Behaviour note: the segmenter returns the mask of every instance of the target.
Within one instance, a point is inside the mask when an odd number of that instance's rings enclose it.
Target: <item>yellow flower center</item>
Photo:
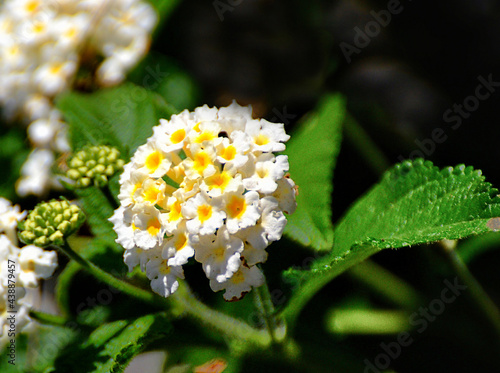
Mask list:
[[[258,145],[259,146],[268,144],[270,142],[269,138],[265,135],[263,134],[259,134],[254,140],[256,145]]]
[[[49,71],[50,71],[50,73],[54,75],[59,73],[63,66],[63,64],[62,63],[59,63],[52,65]]]
[[[216,188],[220,188],[222,192],[227,186],[232,179],[232,178],[227,172],[223,172],[221,173],[217,173],[214,175],[209,177],[205,179],[207,186],[211,189]]]
[[[181,212],[181,202],[177,200],[172,204],[169,214],[169,220],[171,221],[175,221],[181,218],[182,217]]]
[[[244,197],[231,196],[230,201],[227,206],[226,206],[229,217],[239,219],[244,213],[247,207],[246,202]]]
[[[234,159],[236,155],[236,148],[232,145],[230,145],[224,149],[221,153],[220,156],[228,161],[230,161]]]
[[[162,261],[159,267],[159,270],[160,274],[167,274],[169,273],[171,269],[168,265],[168,260],[166,259]]]
[[[144,200],[152,204],[160,203],[163,199],[163,195],[159,189],[155,186],[154,185],[145,190],[144,195]]]
[[[175,242],[174,246],[177,252],[183,249],[187,244],[187,238],[185,234],[180,234],[182,235],[179,235]]]
[[[35,12],[38,8],[40,4],[40,2],[35,0],[36,1],[31,1],[26,4],[25,8],[27,12],[31,13]]]
[[[172,133],[172,135],[170,137],[170,142],[171,140],[172,144],[177,144],[184,140],[186,133],[185,129],[182,129],[182,128]]]
[[[160,151],[156,150],[155,151],[148,155],[146,159],[145,164],[146,168],[151,172],[149,173],[154,173],[159,167],[163,159],[163,156]]]
[[[224,255],[226,250],[224,246],[223,248],[222,246],[214,250],[214,254],[216,258],[217,261],[222,261],[224,259]]]
[[[236,273],[235,272],[231,278],[231,282],[234,284],[239,284],[245,281],[245,278],[240,268]]]
[[[161,228],[161,224],[157,218],[152,218],[154,219],[150,219],[147,224],[147,229],[148,233],[152,236],[154,236],[158,234]]]
[[[265,168],[257,167],[256,172],[257,175],[261,178],[266,178],[269,174],[268,170]]]
[[[205,141],[209,141],[213,140],[216,137],[213,133],[206,131],[196,137],[195,140],[196,143],[202,143]]]
[[[21,265],[21,269],[25,272],[31,272],[35,270],[35,262],[33,260],[29,260],[25,265]]]
[[[211,160],[209,156],[206,152],[202,151],[200,151],[195,155],[194,160],[194,168],[197,172],[201,174],[206,168],[207,166],[211,164]]]
[[[201,223],[203,223],[207,220],[212,216],[212,206],[211,206],[207,204],[203,204],[205,205],[200,205],[197,209],[198,217]]]

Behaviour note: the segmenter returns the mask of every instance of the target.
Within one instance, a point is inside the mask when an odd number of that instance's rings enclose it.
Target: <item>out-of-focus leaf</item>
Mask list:
[[[297,131],[293,133],[287,145],[286,153],[289,159],[291,176],[300,189],[297,198],[297,211],[288,217],[288,223],[285,230],[286,235],[304,245],[319,250],[331,249],[333,239],[333,229],[331,219],[331,195],[333,188],[332,179],[337,156],[340,149],[342,130],[342,124],[345,114],[345,101],[339,94],[326,96],[320,103],[315,111],[304,120]]]

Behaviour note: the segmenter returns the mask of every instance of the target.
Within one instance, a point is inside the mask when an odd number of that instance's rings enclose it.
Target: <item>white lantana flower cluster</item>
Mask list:
[[[119,197],[121,205],[110,219],[118,236],[117,242],[125,248],[124,259],[130,270],[139,265],[151,281],[152,290],[165,297],[176,291],[179,278],[184,278],[182,266],[192,257],[201,264],[213,291],[225,290],[224,298],[229,301],[238,300],[253,287],[260,287],[265,279],[256,264],[267,261],[266,247],[272,242],[280,239],[286,224],[285,213],[293,213],[295,209],[295,184],[286,174],[289,168],[287,156],[273,154],[285,150],[285,143],[289,138],[282,123],[273,123],[260,119],[252,119],[252,107],[243,107],[234,102],[230,106],[221,108],[198,107],[194,112],[184,111],[168,120],[162,119],[147,143],[139,147],[121,175]]]
[[[115,85],[123,80],[126,74],[145,54],[149,46],[151,33],[157,21],[157,14],[147,2],[140,0],[110,0],[106,1],[84,0],[7,0],[0,3],[0,102],[7,119],[18,119],[28,125],[28,136],[35,149],[21,171],[21,178],[17,186],[18,194],[22,196],[30,194],[42,195],[55,185],[55,179],[48,176],[55,157],[53,152],[65,152],[69,150],[65,125],[59,111],[54,108],[53,99],[56,95],[69,89],[75,81],[77,72],[81,65],[87,66],[95,76],[96,83],[103,86]]]
[[[51,276],[57,267],[57,255],[55,251],[46,251],[34,245],[29,245],[19,248],[16,232],[17,223],[25,217],[27,212],[21,212],[19,206],[12,206],[9,200],[0,197],[0,351],[11,338],[14,329],[16,335],[31,322],[28,313],[31,306],[28,300],[27,291],[38,287],[40,279],[46,279]],[[15,318],[15,329],[11,324]],[[11,311],[16,311],[15,315]],[[11,337],[8,336],[11,331]]]

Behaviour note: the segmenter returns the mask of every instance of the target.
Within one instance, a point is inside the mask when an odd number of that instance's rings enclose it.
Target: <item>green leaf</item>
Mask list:
[[[330,253],[314,262],[310,271],[292,270],[286,272],[287,278],[302,281],[304,285],[291,301],[291,306],[286,312],[289,317],[295,317],[307,300],[325,284],[338,275],[382,249],[404,247],[447,239],[461,239],[469,236],[488,232],[492,230],[490,220],[500,216],[500,198],[496,189],[486,182],[480,171],[461,165],[454,167],[447,167],[441,170],[428,161],[419,160],[405,161],[384,174],[383,179],[355,203],[336,227],[334,247]]]
[[[146,139],[152,135],[152,127],[158,125],[160,117],[168,119],[176,110],[165,102],[162,97],[155,93],[133,84],[128,83],[115,88],[101,90],[91,94],[72,92],[62,95],[57,101],[57,106],[63,114],[65,119],[69,124],[70,141],[74,151],[88,144],[98,145],[103,144],[110,145],[118,148],[126,160],[135,150],[138,146],[146,142]]]
[[[341,95],[327,95],[319,104],[315,112],[306,118],[288,142],[286,153],[289,159],[291,177],[299,187],[299,194],[297,198],[297,209],[294,214],[289,216],[285,234],[300,243],[318,250],[330,249],[333,241],[333,231],[331,219],[331,194],[333,189],[332,178],[337,156],[340,149],[341,137],[341,127],[345,114],[345,102]]]
[[[103,325],[92,332],[88,338],[68,347],[55,361],[54,372],[97,373],[122,372],[131,360],[153,342],[167,333],[171,327],[168,318],[162,314],[150,314],[134,320],[120,320]]]

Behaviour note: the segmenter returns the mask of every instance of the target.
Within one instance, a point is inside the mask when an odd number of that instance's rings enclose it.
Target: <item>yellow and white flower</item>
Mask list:
[[[239,239],[229,234],[226,228],[222,228],[218,230],[216,235],[198,236],[194,245],[195,249],[195,259],[201,263],[208,279],[219,282],[223,282],[232,277],[234,273],[238,270],[241,264],[240,255],[244,248],[243,242]]]
[[[286,173],[289,167],[287,157],[272,152],[285,150],[284,141],[289,140],[283,125],[251,118],[251,107],[242,107],[234,102],[226,108],[210,108],[205,105],[190,112],[186,110],[168,120],[162,119],[145,145],[139,147],[121,176],[119,197],[121,206],[110,219],[118,236],[117,240],[125,249],[124,259],[130,270],[138,264],[149,278],[154,291],[166,297],[178,289],[178,278],[183,278],[182,266],[193,257],[200,262],[213,290],[225,290],[225,300],[237,300],[254,287],[262,285],[264,278],[257,265],[267,260],[267,246],[281,237],[286,223],[284,212],[291,213],[295,208],[295,185]]]

